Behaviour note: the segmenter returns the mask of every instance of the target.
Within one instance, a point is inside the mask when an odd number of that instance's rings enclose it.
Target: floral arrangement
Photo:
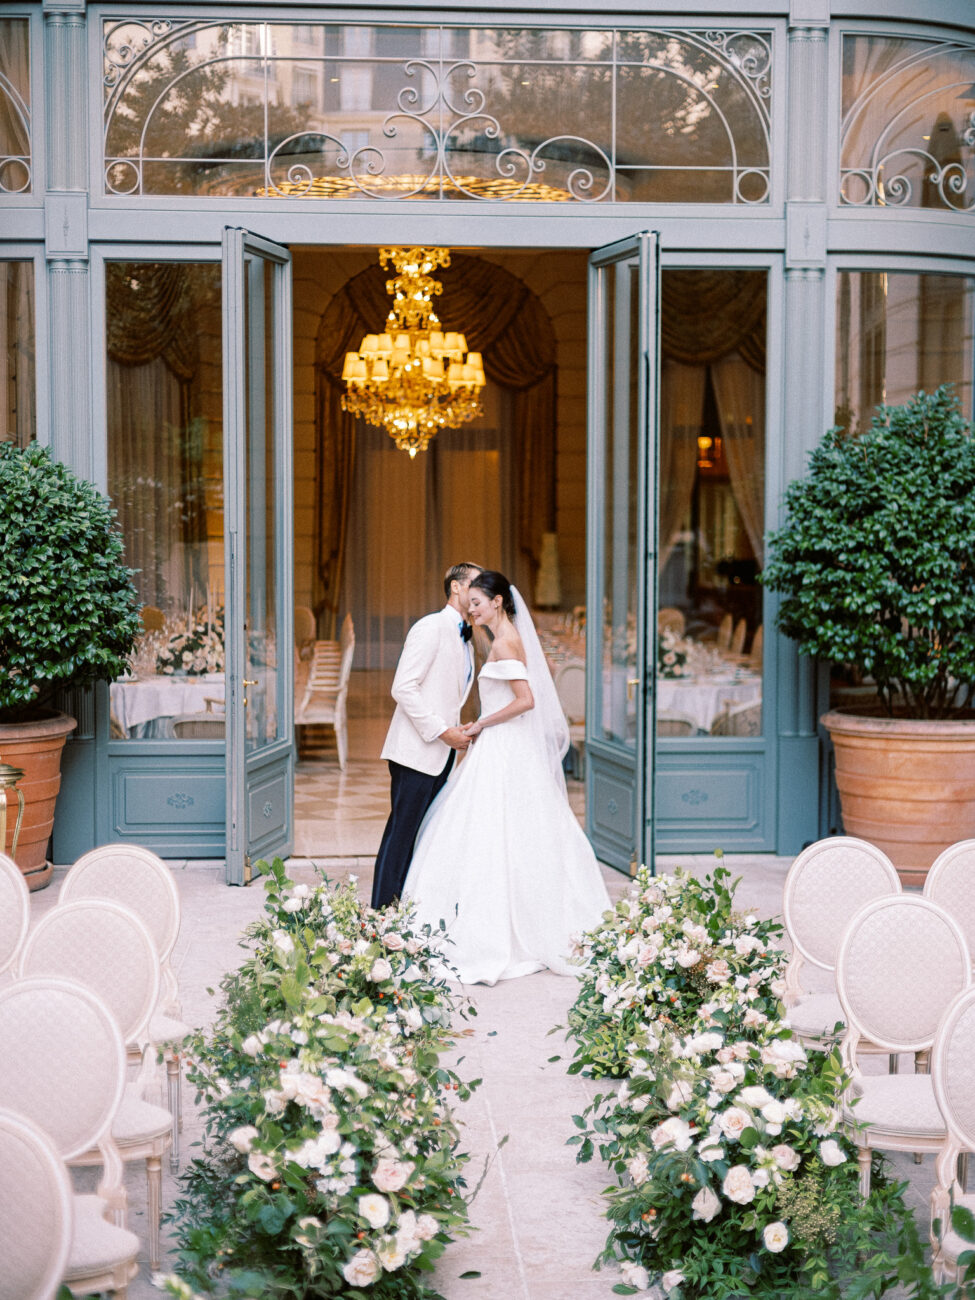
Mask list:
[[[702,882],[682,873],[654,880],[642,867],[633,890],[581,944],[580,956],[587,964],[569,1027],[578,1047],[570,1070],[624,1079],[618,1090],[597,1095],[584,1115],[574,1117],[578,1160],[588,1161],[597,1149],[617,1177],[607,1196],[611,1232],[598,1264],[618,1261],[623,1276],[614,1293],[633,1296],[658,1282],[670,1300],[729,1300],[739,1297],[880,1297],[897,1282],[914,1284],[910,1296],[936,1296],[912,1215],[876,1156],[872,1197],[861,1203],[854,1149],[841,1131],[837,1100],[847,1083],[837,1052],[807,1054],[785,1023],[782,1001],[785,954],[772,944],[780,927],[734,910],[730,874],[721,867]]]
[[[436,1295],[425,1280],[448,1241],[469,1230],[463,1155],[449,1099],[467,1097],[476,1083],[465,1083],[439,1059],[451,1046],[451,1019],[460,1008],[443,975],[437,933],[416,928],[408,905],[377,912],[359,905],[353,882],[341,888],[293,884],[278,859],[267,870],[265,916],[246,933],[253,954],[221,984],[226,1000],[212,1030],[190,1041],[188,1073],[206,1112],[203,1151],[187,1170],[173,1214],[181,1277],[167,1280],[172,1295],[333,1297],[432,1300]]]
[[[657,674],[658,678],[677,679],[691,675],[692,669],[689,664],[690,650],[689,643],[681,637],[671,628],[664,628],[658,633]]]
[[[164,674],[201,675],[225,671],[224,624],[224,611],[220,606],[211,618],[205,614],[201,617],[197,616],[189,630],[173,633],[158,652],[156,662],[157,670]]]

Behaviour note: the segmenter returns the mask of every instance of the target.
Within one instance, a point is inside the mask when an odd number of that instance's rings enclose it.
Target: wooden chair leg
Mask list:
[[[180,1157],[179,1144],[179,1135],[181,1127],[181,1059],[178,1051],[170,1050],[166,1055],[168,1106],[172,1120],[172,1143],[170,1151],[170,1167],[173,1174],[178,1170]]]
[[[146,1157],[147,1183],[147,1208],[149,1259],[150,1269],[154,1272],[158,1271],[161,1260],[160,1233],[161,1197],[162,1186],[161,1157],[156,1155]]]
[[[870,1195],[872,1153],[870,1148],[859,1147],[857,1156],[859,1169],[859,1188],[862,1199],[866,1200]]]

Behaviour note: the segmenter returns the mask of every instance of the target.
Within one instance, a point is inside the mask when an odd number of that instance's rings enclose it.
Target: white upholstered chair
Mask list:
[[[761,672],[763,664],[764,635],[763,624],[760,624],[755,632],[749,652],[748,656],[749,666],[755,670]]]
[[[747,636],[747,623],[743,616],[736,623],[733,631],[728,649],[732,655],[739,655],[743,654],[745,641]]]
[[[178,1046],[192,1031],[181,1019],[177,981],[170,958],[180,929],[180,898],[172,873],[163,860],[149,850],[137,845],[113,844],[93,849],[77,860],[65,877],[59,897],[59,905],[82,898],[103,898],[118,902],[132,911],[142,920],[155,942],[160,963],[161,986],[159,1003],[149,1023],[148,1036],[153,1043],[172,1045],[166,1054],[169,1106],[173,1119],[173,1140],[170,1152],[171,1167],[176,1170],[179,1158],[179,1130],[181,1122],[181,1065]]]
[[[960,924],[975,960],[975,838],[955,843],[941,853],[929,869],[924,882],[923,895],[949,912]]]
[[[696,735],[699,729],[696,719],[689,715],[678,713],[659,712],[656,717],[655,728],[658,737],[684,737]]]
[[[724,614],[719,624],[716,641],[717,647],[722,650],[729,650],[731,645],[732,636],[734,627],[734,620],[732,614],[729,612]]]
[[[752,737],[762,735],[762,705],[759,701],[751,703],[727,704],[711,725],[710,734],[717,736],[747,736]]]
[[[161,1162],[172,1141],[172,1118],[170,1112],[146,1099],[143,1088],[155,1064],[155,1050],[148,1037],[148,1026],[159,995],[159,964],[155,944],[144,923],[129,909],[105,899],[81,899],[59,905],[42,917],[27,940],[19,963],[22,977],[50,975],[71,979],[94,990],[113,1013],[130,1056],[137,1054],[144,1062],[143,1077],[127,1086],[110,1130],[123,1163],[145,1163],[150,1266],[154,1271],[160,1265]],[[96,1165],[101,1162],[98,1150],[91,1150],[71,1160],[74,1165]]]
[[[73,1194],[67,1169],[49,1137],[34,1123],[13,1112],[0,1110],[0,1241],[0,1300],[52,1300],[67,1266],[73,1228]]]
[[[125,1049],[121,1034],[110,1011],[92,990],[67,980],[39,977],[17,981],[0,991],[0,1105],[19,1114],[41,1127],[65,1162],[98,1147],[102,1158],[102,1173],[97,1195],[73,1195],[73,1234],[63,1280],[78,1297],[105,1290],[122,1296],[137,1271],[138,1237],[108,1221],[108,1213],[125,1213],[125,1198],[121,1163],[110,1129],[121,1102],[125,1083]]]
[[[853,916],[840,944],[836,970],[837,987],[846,1025],[841,1054],[852,1079],[843,1100],[843,1122],[850,1140],[858,1147],[861,1194],[869,1195],[871,1154],[874,1149],[936,1154],[946,1137],[946,1127],[935,1099],[931,1076],[927,1073],[864,1075],[857,1065],[858,1044],[864,1037],[889,1053],[920,1053],[931,1049],[940,1021],[952,999],[971,985],[970,953],[960,926],[948,913],[922,897],[902,894],[869,902]]]
[[[952,1001],[942,1019],[931,1054],[931,1078],[935,1097],[946,1126],[946,1136],[937,1157],[935,1185],[931,1194],[931,1230],[932,1262],[937,1282],[958,1282],[958,1255],[972,1247],[952,1229],[950,1218],[952,1205],[960,1205],[975,1213],[975,1194],[967,1194],[958,1173],[960,1160],[967,1162],[968,1153],[975,1151],[975,988],[970,987]]]
[[[347,736],[347,696],[355,645],[355,636],[349,616],[343,627],[340,657],[337,661],[318,641],[314,644],[311,662],[301,700],[296,700],[295,725],[330,725],[334,728],[340,768],[344,770],[347,760],[348,743]]]
[[[560,704],[568,722],[572,725],[585,722],[586,695],[585,667],[582,663],[569,662],[557,665],[553,677]]]
[[[294,642],[296,650],[301,657],[305,657],[306,646],[310,654],[310,646],[316,635],[316,620],[313,612],[310,607],[295,604],[294,609]]]
[[[869,842],[852,837],[839,836],[823,839],[801,851],[789,868],[784,888],[783,919],[793,948],[785,976],[788,1023],[803,1043],[813,1047],[823,1047],[832,1036],[836,1024],[845,1020],[836,989],[825,992],[802,992],[801,972],[805,963],[833,974],[841,939],[852,917],[863,905],[875,899],[901,894],[901,885],[895,869],[885,854]],[[861,1052],[878,1051],[869,1044],[860,1044]]]
[[[15,962],[28,930],[30,917],[30,905],[29,890],[21,871],[12,858],[0,851],[0,975],[7,971]]]

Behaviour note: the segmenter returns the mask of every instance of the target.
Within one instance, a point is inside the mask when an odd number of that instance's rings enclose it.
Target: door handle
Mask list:
[[[629,701],[633,699],[634,695],[634,689],[641,683],[641,678],[638,677],[627,680],[627,700]]]
[[[243,681],[243,685],[245,688],[259,683],[256,679],[245,679]],[[245,694],[242,702],[245,707],[248,703],[247,695]]]

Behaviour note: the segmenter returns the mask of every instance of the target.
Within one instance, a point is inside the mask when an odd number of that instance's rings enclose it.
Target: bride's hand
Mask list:
[[[473,742],[483,729],[483,725],[478,719],[465,725],[463,729]]]

